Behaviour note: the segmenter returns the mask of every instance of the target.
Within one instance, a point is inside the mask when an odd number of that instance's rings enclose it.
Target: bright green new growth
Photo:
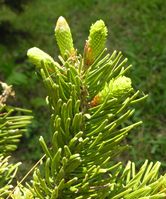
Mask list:
[[[107,28],[102,20],[98,20],[96,23],[91,26],[90,30],[90,34],[86,43],[85,48],[84,55],[85,53],[85,64],[86,62],[88,66],[89,65],[94,62],[94,61],[104,49],[105,47],[107,35]]]
[[[88,38],[89,47],[92,49],[93,58],[95,59],[103,50],[105,47],[107,35],[107,27],[106,27],[104,22],[102,20],[98,20],[96,23],[91,26],[90,30],[90,34]]]
[[[43,51],[36,47],[34,47],[28,50],[27,55],[32,63],[38,67],[41,68],[42,64],[43,61],[43,64],[47,65],[48,64],[53,64],[54,62],[53,58]]]
[[[114,51],[111,55],[106,53],[106,49],[103,49],[105,44],[106,30],[104,23],[100,20],[92,26],[88,42],[91,44],[91,49],[95,54],[93,62],[88,62],[88,68],[86,60],[87,56],[76,55],[76,59],[64,59],[60,56],[60,64],[53,61],[44,61],[33,48],[28,52],[28,56],[38,65],[37,69],[41,76],[48,93],[46,100],[50,108],[51,116],[50,115],[52,136],[48,147],[42,135],[39,140],[44,153],[42,158],[41,165],[36,167],[33,176],[33,181],[25,186],[18,186],[11,195],[13,199],[27,199],[31,198],[38,199],[100,199],[157,199],[166,197],[166,175],[158,177],[160,164],[146,161],[141,168],[137,171],[133,162],[129,161],[125,167],[121,162],[115,162],[115,157],[128,148],[122,141],[132,129],[141,124],[143,122],[137,122],[131,125],[128,121],[134,112],[134,105],[147,97],[145,96],[140,97],[140,92],[133,89],[131,83],[131,79],[125,76],[130,66],[126,65],[127,59],[123,59],[122,53]],[[65,43],[66,49],[61,50],[63,57],[71,48],[71,38],[68,43]],[[101,98],[100,103],[95,103]],[[91,58],[91,53],[87,57]]]
[[[100,103],[103,102],[108,96],[108,99],[115,98],[122,100],[120,101],[124,100],[125,97],[129,97],[131,94],[131,93],[133,90],[131,83],[131,79],[127,77],[123,76],[119,77],[115,79],[113,79],[107,84],[106,82],[106,84],[102,91],[97,95],[100,101]]]
[[[75,54],[74,46],[73,45],[73,41],[71,33],[70,28],[64,17],[60,16],[58,20],[55,28],[55,34],[58,46],[59,46],[60,51],[63,58],[66,56],[67,57],[69,57]]]

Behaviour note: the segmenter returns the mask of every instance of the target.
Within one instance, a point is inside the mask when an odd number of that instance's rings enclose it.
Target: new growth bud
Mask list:
[[[84,53],[85,64],[91,65],[94,61],[104,49],[105,48],[107,33],[108,32],[104,22],[102,20],[98,20],[95,24],[92,25],[90,29],[90,33],[88,39],[88,41],[86,43]],[[88,57],[88,61],[87,59]]]
[[[126,97],[130,96],[131,92],[133,91],[131,79],[127,77],[123,76],[121,76],[116,79],[112,79],[108,84],[106,84],[102,91],[98,93],[99,94],[95,96],[91,103],[92,106],[95,106],[101,103],[107,98],[109,99],[116,98],[119,100],[123,100]]]
[[[27,53],[27,55],[31,62],[35,65],[40,68],[43,61],[44,65],[45,64],[55,63],[54,62],[53,58],[43,51],[36,47],[32,47],[34,48],[30,48]]]
[[[73,44],[73,41],[69,25],[68,24],[64,17],[61,16],[57,21],[57,23],[55,29],[55,34],[57,42],[58,45],[61,53],[62,57],[65,57],[65,55],[68,57],[73,55],[75,52]]]

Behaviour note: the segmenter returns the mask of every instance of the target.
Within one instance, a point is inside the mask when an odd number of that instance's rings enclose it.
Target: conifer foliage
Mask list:
[[[128,134],[131,130],[142,123],[141,121],[132,124],[128,122],[130,118],[134,113],[134,105],[147,97],[139,91],[135,91],[132,85],[131,79],[126,74],[131,66],[127,64],[127,59],[124,59],[122,53],[114,51],[112,54],[107,53],[107,49],[105,48],[107,33],[107,28],[101,19],[91,26],[89,36],[86,42],[83,55],[79,54],[74,46],[71,32],[69,26],[64,18],[60,17],[57,22],[55,30],[55,35],[60,51],[59,62],[55,62],[48,54],[35,47],[28,50],[28,57],[36,66],[37,70],[41,77],[48,94],[46,100],[51,112],[50,121],[52,136],[50,139],[51,145],[47,145],[43,137],[40,137],[39,141],[44,153],[43,160],[40,165],[35,168],[32,182],[23,187],[18,186],[12,194],[12,198],[60,199],[68,198],[79,199],[124,199],[154,199],[166,197],[166,176],[158,176],[159,172],[160,162],[154,164],[146,160],[142,167],[137,171],[134,163],[129,161],[125,167],[120,162],[115,162],[115,157],[128,148],[122,141]]]
[[[31,122],[32,116],[26,115],[27,112],[31,112],[28,110],[22,109],[14,107],[7,106],[5,103],[7,99],[9,96],[14,94],[12,87],[7,85],[6,83],[0,82],[1,85],[3,89],[2,95],[1,93],[0,98],[0,199],[5,198],[10,193],[13,188],[12,182],[17,172],[18,168],[21,163],[18,163],[14,164],[10,163],[10,158],[9,153],[17,149],[17,145],[23,133],[25,133],[27,129],[27,125]]]

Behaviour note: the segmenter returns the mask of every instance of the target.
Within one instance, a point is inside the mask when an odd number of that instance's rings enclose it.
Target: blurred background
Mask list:
[[[134,120],[143,120],[144,124],[129,134],[128,142],[133,146],[129,151],[122,155],[124,161],[129,159],[135,161],[139,166],[146,158],[154,161],[158,160],[162,162],[162,169],[165,170],[166,166],[166,158],[165,154],[166,148],[166,13],[166,0],[101,0],[42,0],[0,0],[0,80],[12,84],[16,93],[16,97],[12,102],[13,105],[33,110],[34,120],[32,124],[29,128],[29,132],[24,136],[15,154],[15,159],[24,162],[22,167],[23,173],[35,163],[41,156],[41,150],[37,140],[41,134],[48,142],[50,135],[49,129],[49,113],[45,103],[45,98],[46,94],[40,79],[35,73],[35,67],[28,62],[26,54],[27,50],[34,46],[38,47],[45,51],[56,59],[59,53],[57,47],[54,36],[55,23],[59,16],[64,16],[67,20],[71,28],[76,48],[82,53],[84,45],[89,33],[89,28],[97,19],[103,19],[108,27],[109,33],[107,45],[110,52],[116,49],[122,51],[124,55],[128,58],[133,67],[129,74],[133,81],[134,88],[141,90],[150,96],[145,102],[138,106]]]

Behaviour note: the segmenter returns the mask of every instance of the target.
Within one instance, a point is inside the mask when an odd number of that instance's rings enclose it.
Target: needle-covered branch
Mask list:
[[[59,63],[54,61],[50,56],[37,48],[33,48],[28,51],[28,57],[34,63],[47,91],[47,96],[46,100],[51,112],[50,118],[51,122],[52,135],[49,147],[42,136],[39,140],[45,156],[40,166],[36,167],[33,177],[33,181],[25,189],[30,191],[33,198],[38,198],[43,199],[47,198],[54,199],[68,198],[83,199],[104,199],[108,198],[113,199],[120,199],[124,198],[129,199],[166,198],[166,176],[162,176],[158,177],[160,163],[153,164],[146,161],[139,171],[135,170],[135,164],[129,161],[124,169],[122,163],[114,161],[116,157],[129,147],[123,141],[131,130],[142,123],[140,120],[135,123],[128,122],[134,113],[134,105],[145,99],[147,96],[135,90],[131,80],[127,75],[127,71],[131,68],[131,65],[127,65],[127,58],[124,59],[122,53],[114,51],[112,54],[107,53],[107,49],[105,48],[107,33],[107,28],[101,19],[91,26],[89,36],[85,46],[84,55],[79,55],[74,46],[69,25],[63,17],[59,17],[55,30],[56,39],[61,53],[59,57]],[[17,194],[22,194],[21,198],[25,198],[24,190],[22,187],[14,193],[13,198],[16,198]]]

